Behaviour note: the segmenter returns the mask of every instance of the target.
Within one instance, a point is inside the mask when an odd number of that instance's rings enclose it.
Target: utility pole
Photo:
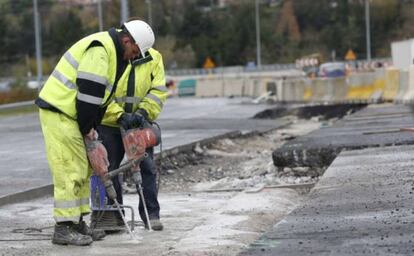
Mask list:
[[[103,31],[103,22],[102,7],[102,0],[98,0],[97,3],[98,11],[99,27],[99,31]]]
[[[256,24],[256,40],[257,52],[256,50],[257,58],[257,68],[260,69],[261,69],[261,48],[260,29],[259,4],[259,0],[255,0],[255,4],[256,6],[255,10]]]
[[[365,11],[366,29],[366,44],[367,50],[366,48],[367,61],[370,62],[371,60],[371,50],[370,33],[370,11],[369,0],[365,0]]]
[[[121,24],[125,23],[129,17],[129,9],[128,0],[121,0]]]
[[[35,41],[36,55],[37,75],[37,82],[38,90],[40,90],[42,86],[41,84],[43,79],[42,78],[42,63],[41,42],[41,30],[39,22],[38,4],[37,0],[33,0],[33,11],[34,15],[35,35]]]
[[[146,2],[148,6],[148,22],[151,27],[152,27],[152,0],[146,0]]]

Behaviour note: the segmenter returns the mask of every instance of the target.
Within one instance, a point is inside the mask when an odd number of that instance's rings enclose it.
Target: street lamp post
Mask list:
[[[148,22],[151,27],[152,25],[152,1],[150,0],[146,0],[146,2],[148,6]]]
[[[98,0],[97,3],[98,11],[99,27],[99,31],[103,31],[103,22],[102,7],[102,0]]]
[[[121,0],[121,24],[125,23],[129,17],[129,9],[128,0]]]
[[[37,75],[37,85],[39,90],[41,89],[42,75],[42,63],[41,42],[41,35],[40,37],[41,31],[39,20],[38,4],[37,0],[33,0],[34,23],[35,27],[35,41],[36,55]]]
[[[257,50],[256,48],[257,62],[257,68],[260,69],[261,69],[261,48],[260,29],[260,25],[259,0],[256,0],[255,3],[255,10],[256,28],[256,44]]]
[[[367,59],[368,62],[371,61],[371,50],[370,33],[370,11],[369,0],[365,0],[365,11],[366,29],[366,47],[367,47],[366,51]]]

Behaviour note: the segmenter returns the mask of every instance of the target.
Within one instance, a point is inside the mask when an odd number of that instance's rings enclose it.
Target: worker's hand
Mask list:
[[[84,140],[86,146],[88,159],[90,164],[96,175],[100,176],[101,177],[105,176],[108,172],[109,161],[108,160],[107,155],[107,151],[103,144],[98,140],[96,139],[91,140],[89,137],[85,136]]]
[[[88,134],[85,135],[85,139],[86,138],[92,141],[93,140],[97,140],[98,138],[98,134],[96,130],[92,128],[91,129]]]
[[[127,130],[140,127],[143,125],[146,120],[145,121],[145,117],[138,113],[132,113],[134,114],[126,113],[125,113],[121,115],[121,116],[118,120],[118,124],[126,130]]]

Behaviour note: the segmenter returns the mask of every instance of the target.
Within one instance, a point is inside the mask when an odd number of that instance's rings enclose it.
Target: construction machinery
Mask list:
[[[147,208],[145,202],[142,186],[142,181],[140,171],[140,163],[148,156],[145,149],[157,146],[161,141],[161,134],[158,125],[154,125],[147,123],[140,127],[135,129],[125,130],[121,127],[121,133],[127,160],[127,162],[116,169],[100,177],[95,175],[91,176],[91,191],[92,211],[100,213],[91,217],[91,227],[98,227],[103,229],[116,231],[122,229],[123,225],[131,235],[135,225],[134,211],[133,207],[126,205],[120,205],[117,200],[117,195],[112,182],[112,178],[129,171],[133,182],[137,186],[137,191],[142,199],[149,230],[151,229]],[[117,211],[122,218],[123,224],[121,227],[118,223],[107,223],[102,225],[105,213],[115,214]],[[125,209],[131,210],[131,227],[127,222],[125,218]],[[108,204],[107,197],[113,201],[113,205]]]

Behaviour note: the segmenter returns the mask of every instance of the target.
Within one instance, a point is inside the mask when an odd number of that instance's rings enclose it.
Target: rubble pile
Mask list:
[[[244,189],[259,186],[268,186],[284,184],[292,184],[315,183],[324,170],[320,168],[301,167],[287,168],[279,168],[273,165],[272,154],[273,150],[282,146],[286,141],[309,132],[320,127],[321,123],[317,120],[300,120],[294,119],[291,125],[283,129],[275,130],[262,134],[230,139],[221,139],[209,145],[205,146],[196,145],[191,152],[183,152],[164,158],[161,173],[161,189],[164,191],[182,191],[184,188],[192,190],[215,189]]]

